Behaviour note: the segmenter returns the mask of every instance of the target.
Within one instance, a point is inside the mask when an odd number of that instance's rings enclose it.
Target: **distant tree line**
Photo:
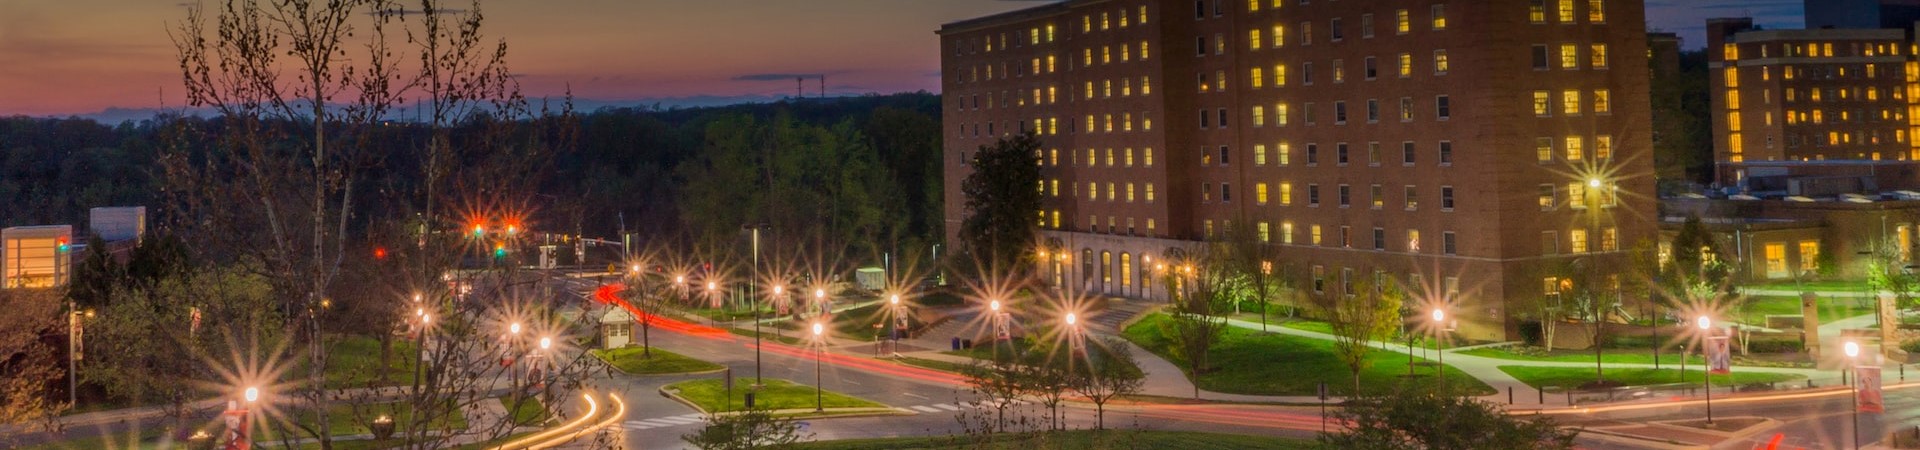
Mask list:
[[[577,141],[571,151],[553,153],[532,204],[501,207],[525,212],[533,231],[612,237],[623,229],[650,239],[709,244],[736,238],[743,226],[765,225],[768,233],[854,255],[872,255],[892,247],[923,246],[941,237],[942,214],[938,96],[922,93],[687,109],[611,108],[578,115]],[[85,223],[88,208],[115,205],[147,205],[159,226],[174,220],[203,220],[170,204],[157,158],[165,146],[207,149],[191,157],[218,158],[222,148],[207,140],[224,126],[221,119],[165,116],[111,126],[80,118],[0,117],[0,226]],[[409,123],[390,123],[383,138],[360,143],[370,147],[368,166],[380,168],[357,180],[370,202],[400,201],[376,193],[417,191],[421,153],[409,150],[430,139],[429,128]],[[453,139],[488,139],[485,123],[453,124]],[[471,189],[485,189],[485,178],[464,181]],[[362,217],[353,227],[369,227]]]

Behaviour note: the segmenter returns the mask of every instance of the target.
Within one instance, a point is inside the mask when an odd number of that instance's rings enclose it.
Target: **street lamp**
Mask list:
[[[824,288],[816,288],[814,292],[815,304],[821,314],[831,314],[830,310],[827,309],[826,302],[826,293]]]
[[[416,335],[416,354],[414,384],[415,395],[420,395],[422,391],[422,375],[427,357],[424,353],[427,337],[430,330],[431,318],[422,308],[417,308],[416,313],[419,325]]]
[[[1701,349],[1703,360],[1702,374],[1705,391],[1706,422],[1709,426],[1713,424],[1711,404],[1711,376],[1707,346],[1710,345],[1712,321],[1709,317],[1703,315],[1696,318],[1695,324],[1702,334]]]
[[[824,327],[822,323],[816,321],[810,326],[815,343],[816,363],[816,412],[823,412],[823,398],[821,380],[821,354],[824,343],[823,339]]]
[[[1435,335],[1435,352],[1437,356],[1439,365],[1436,369],[1439,388],[1443,394],[1446,390],[1445,373],[1444,352],[1441,346],[1441,336],[1444,332],[1444,322],[1446,314],[1444,310],[1436,307],[1431,313],[1432,324]]]
[[[1860,449],[1858,424],[1859,420],[1859,375],[1856,369],[1849,385],[1853,407],[1852,412],[1852,423],[1851,438],[1855,449]],[[1848,359],[1849,367],[1857,367],[1857,358],[1860,353],[1860,346],[1855,342],[1850,340],[1843,343],[1843,352]]]
[[[897,356],[900,335],[902,331],[899,325],[905,318],[901,306],[900,294],[890,294],[889,301],[893,314],[893,321],[889,335],[893,342],[894,352]]]

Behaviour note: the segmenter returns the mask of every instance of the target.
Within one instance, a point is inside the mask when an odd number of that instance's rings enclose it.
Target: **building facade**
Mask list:
[[[1034,132],[1042,137],[1041,174],[1044,274],[1063,286],[1109,295],[1158,298],[1159,270],[1199,242],[1222,238],[1228,228],[1246,226],[1284,255],[1276,264],[1301,294],[1336,302],[1363,276],[1390,278],[1409,288],[1409,304],[1452,308],[1462,336],[1478,339],[1512,339],[1530,301],[1553,301],[1568,277],[1551,269],[1576,260],[1620,257],[1624,249],[1656,238],[1644,6],[1639,0],[1337,1],[1267,0],[1072,0],[942,26],[947,229],[955,230],[966,213],[958,185],[968,175],[967,155],[1011,133]]]
[[[1920,100],[1911,90],[1920,87],[1912,61],[1912,49],[1903,29],[1876,29],[1756,30],[1749,18],[1711,19],[1706,28],[1716,170],[1720,185],[1737,186],[1751,176],[1788,175],[1796,167],[1810,167],[1837,160],[1900,162],[1891,166],[1907,165],[1920,156],[1920,146],[1912,135],[1920,129],[1920,118],[1913,114]],[[1891,184],[1911,184],[1909,179]]]

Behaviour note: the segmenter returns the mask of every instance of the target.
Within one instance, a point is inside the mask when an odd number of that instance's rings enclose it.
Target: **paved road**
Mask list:
[[[819,370],[823,387],[911,411],[913,415],[807,420],[816,440],[927,435],[964,435],[961,417],[980,417],[981,411],[968,403],[982,398],[949,382],[917,378],[904,373],[884,373],[836,364],[831,354]],[[1175,407],[1170,405],[1137,411],[1108,411],[1107,426],[1224,432],[1309,438],[1313,433],[1301,429],[1317,425],[1318,409],[1310,408],[1211,406]],[[703,423],[695,410],[657,394],[658,387],[687,379],[711,378],[719,375],[667,376],[614,376],[593,383],[621,393],[629,400],[629,416],[620,425],[627,448],[657,449],[686,447],[679,436],[696,431]],[[737,386],[744,387],[753,381],[754,365],[751,338],[724,337],[720,339],[661,332],[653,337],[655,345],[679,353],[732,367]],[[815,362],[809,353],[778,350],[770,343],[761,368],[763,377],[786,379],[810,386],[814,382]],[[1077,406],[1066,409],[1067,423],[1076,429],[1093,427],[1094,410]],[[1047,415],[1043,407],[1032,403],[1010,407],[1038,420]]]

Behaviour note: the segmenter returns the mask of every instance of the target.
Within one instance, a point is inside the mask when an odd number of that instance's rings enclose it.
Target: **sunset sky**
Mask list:
[[[778,98],[794,92],[793,74],[827,74],[828,95],[938,90],[938,40],[933,33],[942,23],[1036,5],[1033,1],[977,0],[492,0],[484,3],[488,35],[510,42],[510,64],[530,97],[558,96],[570,85],[576,97],[601,102],[698,104]],[[186,14],[184,4],[173,0],[0,0],[0,115],[53,115],[92,114],[112,108],[147,109],[182,106],[181,83],[167,29]],[[1705,18],[1750,15],[1769,28],[1799,28],[1802,0],[1647,0],[1650,27],[1682,33],[1689,48],[1701,45],[1700,29]],[[810,96],[818,81],[808,81]]]

